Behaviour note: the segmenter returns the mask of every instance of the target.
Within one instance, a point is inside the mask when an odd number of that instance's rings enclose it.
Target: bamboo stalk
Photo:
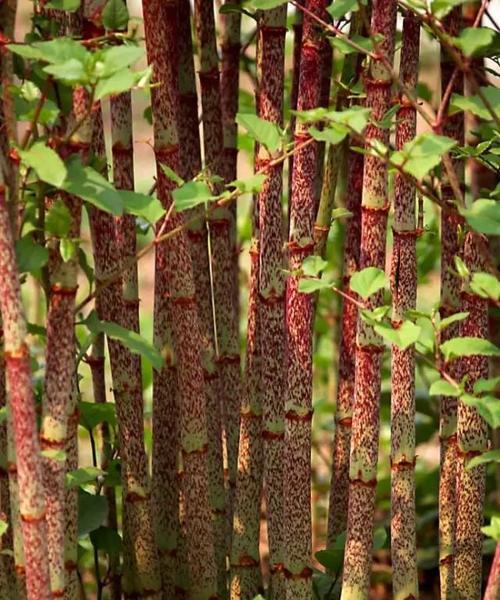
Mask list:
[[[302,11],[297,9],[295,15],[295,20],[293,26],[293,40],[292,63],[292,71],[291,75],[292,81],[290,95],[290,109],[294,112],[297,108],[298,89],[299,83],[301,50],[303,27],[303,15]],[[291,191],[294,155],[289,156],[288,165],[288,200],[290,201],[292,193]],[[294,133],[296,118],[293,112],[290,116],[289,125],[290,131]]]
[[[391,438],[391,549],[393,572],[393,593],[395,600],[404,600],[409,597],[418,598],[415,509],[415,350],[413,346],[403,350],[393,345],[392,352]],[[398,327],[404,319],[405,312],[416,308],[417,284],[416,239],[418,234],[416,216],[415,188],[412,182],[398,173],[395,177],[394,208],[394,237],[391,269],[392,305],[394,327]],[[400,78],[408,89],[413,90],[418,80],[420,25],[413,13],[409,12],[404,16],[400,68]],[[402,101],[397,113],[396,140],[396,149],[399,150],[416,136],[416,110]]]
[[[4,351],[9,402],[12,418],[16,450],[17,472],[19,487],[19,500],[26,565],[26,577],[28,600],[50,600],[50,588],[49,563],[47,549],[47,530],[45,520],[45,496],[43,483],[42,466],[37,434],[35,408],[31,382],[31,375],[29,361],[29,350],[26,344],[26,323],[21,301],[21,294],[13,241],[5,195],[3,186],[0,190],[0,269],[3,275],[0,281],[0,305],[4,330]]]
[[[456,436],[457,402],[455,397],[442,397],[440,405],[440,472],[439,495],[439,529],[441,600],[451,600],[455,597],[454,580],[454,532],[456,513],[456,485],[455,481],[457,457]],[[446,207],[441,210],[441,304],[440,313],[442,318],[458,312],[459,304],[460,282],[453,272],[455,255],[459,254],[458,229],[463,221],[456,209],[453,190],[449,181],[445,181],[442,187],[442,197]],[[455,139],[459,144],[463,144],[464,132],[463,113],[452,116],[447,116],[442,126],[443,134]],[[450,83],[454,69],[453,60],[446,55],[443,48],[441,54],[441,88],[443,96]],[[461,26],[461,7],[456,7],[446,18],[443,24],[450,35],[458,36]],[[442,331],[441,342],[456,336],[458,332],[458,324],[453,324]],[[463,93],[463,74],[455,78],[452,91],[458,94]],[[463,183],[463,165],[454,164],[458,180]],[[452,376],[458,375],[455,365],[446,366]]]
[[[229,492],[228,515],[231,521],[233,499],[237,468],[241,388],[238,317],[235,304],[237,293],[234,289],[235,282],[234,271],[234,246],[232,235],[234,228],[233,217],[228,207],[221,207],[213,212],[209,222],[210,240],[212,255],[213,289],[218,354],[217,361],[221,381],[220,390],[228,466]],[[221,105],[221,94],[215,33],[213,2],[204,0],[195,0],[194,7],[196,34],[200,59],[200,79],[204,150],[206,165],[211,173],[222,175],[227,182],[228,174],[224,172],[223,152],[223,121]]]
[[[484,599],[482,600],[497,600],[500,595],[500,543],[497,543],[495,552],[485,592]]]
[[[291,600],[312,597],[311,544],[311,469],[312,363],[313,295],[299,293],[299,276],[293,275],[288,278],[286,288],[286,355],[285,378],[287,387],[285,404],[284,495],[283,552],[286,581],[286,597]],[[299,270],[303,261],[314,251],[314,223],[318,202],[315,176],[317,167],[318,148],[315,142],[296,153],[292,172],[292,194],[290,202],[289,267],[292,272]],[[311,16],[304,14],[297,109],[301,111],[318,107],[321,100],[321,61],[322,39]],[[322,18],[326,4],[323,0],[310,0],[305,3],[307,10]],[[294,133],[294,141],[299,144],[310,136],[304,125],[297,122]]]
[[[194,599],[207,599],[217,594],[217,575],[209,499],[206,412],[201,354],[201,336],[198,318],[193,274],[187,236],[184,232],[173,240],[169,240],[157,246],[156,289],[155,294],[158,302],[168,295],[168,308],[171,318],[175,356],[177,364],[179,399],[180,440],[183,464],[182,489],[184,502],[187,557],[191,587],[190,596]],[[180,154],[177,130],[178,115],[177,12],[177,3],[153,0],[144,6],[144,17],[148,57],[155,79],[165,84],[152,90],[152,100],[157,168],[158,194],[165,207],[169,209],[171,202],[171,183],[160,167],[164,163],[176,172],[180,171]],[[173,211],[167,226],[170,231],[184,221],[182,215]],[[163,411],[165,407],[157,406],[156,410]]]
[[[260,343],[266,350],[261,362],[262,410],[262,433],[264,453],[264,472],[271,574],[271,587],[274,598],[284,597],[283,560],[283,453],[285,385],[284,359],[285,285],[283,272],[284,258],[283,218],[281,205],[282,187],[282,164],[270,169],[257,200],[258,204],[259,263],[258,270],[259,281],[258,286],[259,299],[257,307],[260,320]],[[284,52],[286,29],[286,5],[273,10],[261,12],[258,29],[258,78],[257,109],[260,117],[281,126],[283,122],[284,66]],[[260,145],[256,157],[256,169],[267,168],[271,159],[266,149]]]
[[[218,370],[216,366],[214,321],[212,299],[212,283],[210,275],[210,259],[208,249],[208,233],[204,205],[192,210],[188,217],[197,217],[193,225],[188,227],[188,234],[198,306],[198,314],[202,339],[202,361],[204,373],[207,408],[208,458],[210,494],[217,568],[219,593],[223,595],[227,594],[227,569],[226,564],[229,545],[228,538],[230,534],[227,530],[228,522],[226,511],[226,494],[224,486],[224,472],[222,438],[222,420],[219,390],[221,384]],[[181,168],[180,175],[186,180],[193,179],[201,170],[201,152],[198,116],[198,103],[193,55],[190,9],[189,0],[181,0],[179,8],[179,109],[178,129],[181,157]]]
[[[358,318],[356,347],[355,386],[350,453],[347,537],[344,560],[344,575],[341,599],[346,600],[367,598],[371,571],[375,498],[379,434],[379,408],[383,343],[370,326]],[[386,229],[389,202],[387,188],[387,169],[383,161],[373,156],[365,156],[363,178],[360,254],[360,269],[372,266],[385,269]],[[374,139],[387,145],[389,141],[389,130],[378,128],[374,121],[380,121],[390,106],[391,94],[391,77],[380,59],[372,59],[365,77],[366,104],[372,111],[372,122],[366,127],[365,136],[368,146]],[[377,0],[372,3],[371,35],[383,34],[384,38],[379,49],[392,64],[395,43],[396,3]],[[382,293],[378,292],[369,299],[369,307],[374,308],[382,303]]]

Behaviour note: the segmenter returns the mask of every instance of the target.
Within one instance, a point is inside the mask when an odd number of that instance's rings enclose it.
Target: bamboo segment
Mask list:
[[[201,359],[201,336],[198,318],[192,265],[187,236],[184,231],[179,235],[157,246],[155,292],[156,314],[163,318],[158,309],[167,306],[171,319],[178,384],[180,435],[183,465],[182,490],[188,564],[191,587],[189,598],[205,600],[217,594],[217,577],[209,496],[207,448],[207,429],[203,374]],[[147,52],[155,80],[163,82],[163,86],[152,89],[152,101],[159,198],[167,209],[171,206],[171,183],[161,168],[163,163],[176,172],[180,171],[180,154],[177,129],[179,99],[177,61],[177,3],[154,0],[144,5],[144,14]],[[172,210],[167,226],[167,231],[183,223],[183,215]],[[165,406],[155,406],[154,410],[165,411]]]
[[[286,394],[285,408],[284,495],[283,548],[287,600],[309,599],[312,594],[311,544],[311,468],[310,460],[312,403],[312,352],[313,296],[299,292],[299,276],[293,275],[288,278],[286,288],[286,364],[285,368]],[[292,194],[290,204],[289,267],[292,272],[299,270],[304,259],[311,255],[314,249],[314,222],[318,203],[316,179],[318,152],[317,143],[312,143],[295,153],[292,177]],[[322,39],[315,23],[307,12],[304,17],[301,52],[297,109],[301,111],[316,108],[321,100],[321,69]],[[324,17],[325,2],[321,0],[311,0],[305,4],[307,10],[320,17]],[[310,138],[306,127],[298,122],[295,127],[294,138],[297,144]],[[281,423],[276,419],[274,435],[282,435],[278,427]]]
[[[260,343],[266,350],[265,360],[261,362],[261,376],[263,416],[262,431],[264,450],[264,473],[271,569],[271,586],[273,597],[282,598],[283,578],[283,452],[285,385],[285,303],[283,220],[281,204],[282,188],[282,164],[270,169],[258,198],[259,234],[259,291]],[[259,117],[281,126],[283,122],[284,54],[286,27],[286,5],[273,10],[263,12],[260,18],[258,33],[258,77],[257,108]],[[256,164],[258,169],[266,168],[270,160],[268,151],[261,145],[258,150]]]
[[[4,189],[0,189],[0,270],[2,274],[0,281],[0,306],[4,330],[4,350],[9,407],[11,411],[16,451],[17,473],[19,488],[19,502],[25,559],[27,593],[29,600],[47,600],[51,597],[50,590],[49,562],[47,548],[47,529],[45,521],[45,498],[41,460],[37,432],[34,400],[32,390],[28,348],[26,344],[26,324],[21,301],[19,277],[16,264],[15,253]]]
[[[456,475],[457,453],[456,441],[457,401],[455,397],[442,397],[440,407],[440,464],[439,509],[441,600],[451,600],[455,599],[454,576],[454,548],[456,508]],[[453,272],[455,256],[460,253],[458,231],[464,221],[457,211],[453,191],[449,181],[445,181],[442,186],[442,196],[445,206],[441,212],[441,300],[440,315],[444,318],[457,312],[459,308],[460,280]],[[455,139],[459,144],[463,144],[464,132],[463,112],[452,116],[446,116],[442,129],[443,134]],[[441,65],[441,89],[443,95],[450,84],[454,69],[454,63],[442,48]],[[446,30],[450,35],[457,36],[461,28],[461,7],[456,7],[446,18],[444,23]],[[458,324],[452,324],[442,332],[441,343],[459,334]],[[463,74],[459,73],[452,84],[452,93],[463,94]],[[463,164],[457,163],[454,167],[458,181],[463,183]],[[458,375],[456,363],[446,367],[452,376]]]
[[[384,346],[380,338],[367,323],[358,318],[355,376],[355,391],[352,426],[349,476],[350,480],[347,533],[344,561],[342,600],[359,600],[367,598],[371,572],[376,479],[379,435],[379,412],[382,354]],[[363,180],[360,261],[360,270],[370,266],[385,269],[387,215],[389,208],[386,165],[377,156],[365,156]],[[390,106],[391,94],[391,80],[390,75],[380,59],[372,59],[365,77],[366,105],[372,112],[372,122],[367,126],[365,134],[368,144],[376,140],[388,145],[390,131],[377,127],[375,122],[381,120]],[[371,33],[384,35],[379,50],[392,64],[395,42],[396,2],[376,0],[372,6]],[[368,299],[369,309],[382,304],[382,293],[378,292]]]
[[[415,510],[415,350],[413,346],[403,350],[393,345],[392,350],[391,440],[391,548],[393,572],[393,595],[396,600],[405,600],[410,597],[418,598]],[[391,269],[391,284],[393,301],[392,318],[395,328],[402,323],[406,311],[416,308],[417,284],[416,239],[418,234],[416,216],[415,188],[412,182],[398,173],[395,177],[394,206],[394,238]],[[409,12],[404,17],[400,70],[400,80],[412,91],[416,85],[418,78],[420,25],[413,13]],[[401,106],[397,112],[396,149],[399,150],[416,136],[416,112],[414,107],[407,105],[401,100]]]
[[[491,568],[485,593],[483,600],[497,600],[500,596],[500,543],[497,543],[495,552]]]

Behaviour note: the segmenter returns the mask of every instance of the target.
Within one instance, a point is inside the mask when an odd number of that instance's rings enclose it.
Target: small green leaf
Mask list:
[[[496,449],[491,451],[485,452],[471,459],[467,465],[467,469],[471,469],[477,466],[488,463],[493,462],[500,463],[500,449]]]
[[[449,340],[440,345],[440,349],[446,361],[450,361],[463,356],[472,356],[476,355],[491,356],[500,356],[500,349],[496,347],[493,343],[488,340],[482,338],[465,336],[463,337],[456,337]]]
[[[388,537],[385,528],[379,527],[374,531],[373,547],[373,551],[381,550],[385,545]]]
[[[315,553],[315,557],[319,563],[332,573],[338,573],[342,567],[346,540],[346,533],[345,531],[338,535],[333,544],[324,550]]]
[[[98,425],[104,422],[116,427],[116,418],[115,405],[112,403],[94,403],[82,401],[79,404],[80,424],[88,430],[92,430]]]
[[[431,10],[433,14],[437,17],[441,19],[447,15],[455,7],[465,3],[467,0],[432,0],[431,5]]]
[[[56,187],[61,187],[67,175],[67,171],[65,165],[57,153],[43,142],[36,142],[27,150],[19,150],[19,154],[23,163],[32,168],[40,179],[45,182]]]
[[[492,116],[490,112],[479,95],[469,96],[462,96],[454,94],[451,99],[450,104],[450,113],[461,111],[468,111],[482,119],[487,120],[491,120]],[[485,86],[480,88],[481,92],[497,115],[500,110],[500,88],[493,86]]]
[[[358,106],[354,106],[342,111],[328,111],[325,116],[325,119],[341,126],[346,126],[361,135],[366,126],[371,113],[370,109],[363,108]]]
[[[236,122],[243,127],[244,127],[250,137],[267,148],[269,150],[273,152],[279,149],[281,145],[282,133],[277,124],[265,120],[253,114],[238,113],[236,116]]]
[[[331,123],[330,125],[321,130],[313,127],[309,128],[309,132],[312,137],[317,140],[327,142],[333,145],[337,145],[345,139],[349,132],[349,130],[343,126],[339,124],[335,123]]]
[[[347,13],[351,12],[355,12],[360,9],[357,0],[336,0],[327,7],[327,11],[333,19],[339,19],[344,17]]]
[[[441,320],[438,325],[438,331],[442,331],[453,323],[461,321],[465,319],[469,316],[469,312],[460,312],[449,316]]]
[[[458,397],[463,391],[459,388],[458,388],[444,379],[440,379],[432,383],[429,390],[429,396],[445,396]]]
[[[374,324],[374,330],[385,339],[399,348],[399,349],[403,350],[414,344],[419,339],[421,328],[410,321],[404,321],[399,327],[395,328],[388,324]]]
[[[67,238],[62,238],[59,245],[60,254],[64,262],[67,262],[75,256],[78,250],[79,246],[78,242],[74,240]]]
[[[386,286],[386,278],[385,273],[383,270],[373,267],[368,267],[353,274],[350,280],[350,288],[360,296],[365,299],[377,292]]]
[[[102,526],[90,533],[90,538],[93,545],[96,549],[105,552],[108,556],[113,557],[119,556],[122,548],[122,539],[116,530],[109,527]]]
[[[347,55],[358,52],[360,51],[350,43],[349,40],[361,48],[367,53],[373,51],[373,43],[371,39],[358,34],[354,34],[347,39],[342,37],[332,37],[328,38],[334,48],[343,54]]]
[[[49,209],[45,217],[45,226],[46,232],[56,237],[61,238],[66,236],[70,233],[72,218],[70,212],[65,203],[58,199]]]
[[[478,394],[486,392],[494,392],[500,385],[500,376],[486,379],[481,378],[474,383],[474,393]]]
[[[483,54],[492,44],[498,34],[492,29],[484,27],[469,27],[462,30],[459,37],[454,39],[456,44],[466,56],[471,56]]]
[[[304,275],[313,277],[316,276],[328,266],[328,262],[319,256],[312,255],[314,256],[308,256],[302,263],[301,269]]]
[[[482,272],[477,272],[472,275],[471,280],[469,284],[472,291],[476,294],[484,298],[490,298],[495,301],[500,300],[500,281],[494,276],[488,273]]]
[[[46,4],[45,3],[45,7],[49,9],[61,10],[67,12],[75,12],[80,8],[81,0],[52,0]]]
[[[157,197],[125,190],[120,190],[120,195],[124,204],[125,212],[142,218],[154,225],[166,212],[161,203]]]
[[[0,520],[0,539],[3,535],[8,529],[8,524],[5,520],[1,519]]]
[[[44,71],[52,76],[56,79],[68,85],[74,85],[80,83],[85,84],[88,80],[88,76],[84,64],[75,58],[71,58],[62,63],[52,64],[44,67]]]
[[[98,477],[106,474],[101,469],[93,466],[89,466],[87,467],[82,467],[72,471],[66,473],[66,486],[69,488],[79,487],[86,484],[94,482]]]
[[[100,71],[98,71],[99,77],[109,77],[116,74],[133,65],[144,55],[144,51],[140,46],[130,45],[122,45],[118,46],[114,46],[102,51],[99,55]]]
[[[267,177],[265,174],[256,174],[245,180],[236,180],[230,183],[228,187],[234,187],[242,193],[259,193],[262,189],[263,184]]]
[[[127,28],[129,19],[129,13],[126,4],[123,0],[108,0],[102,14],[103,23],[106,29],[114,31],[120,30],[124,30]]]
[[[454,261],[455,267],[459,276],[463,279],[467,279],[469,277],[470,273],[469,269],[467,267],[461,258],[457,255],[454,257]]]
[[[245,7],[252,8],[256,10],[268,10],[276,8],[282,5],[287,3],[287,0],[249,0],[243,4]]]
[[[189,181],[173,191],[172,194],[174,201],[175,207],[177,211],[182,211],[190,209],[207,202],[212,202],[218,199],[218,196],[214,196],[206,183],[201,181]]]
[[[182,186],[186,183],[176,172],[167,165],[162,163],[160,163],[161,168],[165,175],[178,186]]]
[[[500,516],[492,516],[489,526],[484,526],[481,530],[484,534],[492,538],[498,542],[500,542]]]
[[[331,215],[332,219],[338,219],[344,217],[349,218],[353,216],[353,213],[347,209],[342,207],[337,208],[333,209]]]
[[[442,155],[450,150],[456,145],[456,141],[450,138],[427,132],[418,136],[413,140],[405,144],[401,150],[393,153],[391,157],[392,162],[401,167],[403,171],[413,176],[418,180],[422,180],[429,172],[441,163]]]
[[[500,201],[489,199],[477,199],[468,209],[460,209],[460,213],[464,216],[471,227],[478,231],[487,235],[500,235]]]
[[[323,289],[328,289],[332,287],[332,282],[327,280],[315,278],[301,278],[299,281],[299,292],[306,294],[314,293]]]
[[[104,522],[107,516],[108,510],[107,500],[105,496],[90,494],[79,488],[78,493],[78,534],[80,537],[89,533],[99,528]]]
[[[21,273],[37,271],[47,264],[48,260],[48,250],[44,247],[34,242],[33,238],[30,233],[16,242],[16,253],[18,268]]]
[[[116,73],[110,77],[99,80],[96,86],[95,95],[96,100],[99,100],[107,96],[116,95],[132,89],[136,85],[137,75],[133,72],[125,68],[123,71]]]

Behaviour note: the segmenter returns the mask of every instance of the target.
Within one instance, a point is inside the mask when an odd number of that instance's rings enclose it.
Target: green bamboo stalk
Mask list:
[[[188,234],[198,306],[198,314],[202,339],[202,361],[204,373],[207,408],[208,457],[210,496],[218,577],[218,589],[223,598],[227,593],[227,572],[228,538],[231,534],[227,530],[228,520],[226,512],[226,494],[224,486],[224,471],[222,437],[222,419],[219,392],[221,381],[216,364],[214,323],[212,297],[212,283],[210,275],[210,260],[208,250],[208,234],[204,207],[200,206],[192,210],[187,218],[195,218],[194,224],[188,227]],[[178,129],[181,157],[181,168],[180,175],[186,180],[192,180],[201,170],[201,152],[198,116],[198,103],[193,53],[190,7],[189,0],[181,0],[179,8],[179,109]]]
[[[391,549],[393,572],[393,595],[396,600],[404,600],[410,597],[418,598],[418,586],[415,511],[415,351],[413,346],[403,350],[392,346],[391,440]],[[416,308],[417,284],[416,239],[418,234],[416,218],[415,188],[412,182],[398,173],[395,178],[394,207],[394,238],[391,269],[392,305],[392,318],[395,328],[402,323],[406,311]],[[414,14],[408,11],[404,16],[400,65],[400,79],[410,90],[415,88],[418,78],[420,24]],[[401,99],[401,106],[397,112],[396,149],[399,150],[416,136],[416,110]]]
[[[299,292],[299,276],[293,275],[288,278],[286,289],[286,361],[284,370],[286,385],[285,418],[283,551],[287,599],[309,599],[312,595],[311,543],[311,466],[310,462],[312,403],[312,356],[313,296]],[[292,177],[292,195],[290,200],[289,267],[292,273],[300,269],[303,261],[314,252],[314,222],[318,204],[316,179],[318,148],[315,142],[295,153]],[[297,107],[299,111],[312,109],[320,105],[321,97],[321,62],[322,38],[312,18],[308,13],[304,14]],[[310,0],[304,4],[309,11],[323,19],[326,4],[323,0]],[[296,123],[293,140],[298,143],[310,138],[306,128],[302,123]]]
[[[221,381],[220,394],[224,424],[229,478],[229,492],[228,515],[231,521],[233,499],[237,468],[241,387],[238,317],[235,304],[237,293],[234,289],[235,283],[234,270],[234,244],[231,233],[234,229],[233,217],[229,208],[219,208],[213,212],[209,222],[210,241],[212,254],[213,289],[218,356],[217,361]],[[207,167],[211,173],[222,175],[227,180],[228,174],[224,172],[224,155],[223,124],[218,59],[216,44],[214,15],[212,2],[204,0],[195,0],[194,11],[198,49],[200,58],[200,77],[204,152]]]
[[[349,479],[349,493],[347,537],[344,559],[344,573],[341,600],[359,600],[367,598],[371,572],[379,432],[379,411],[383,342],[368,324],[358,318],[355,375],[355,392],[352,424]],[[365,155],[363,179],[360,259],[360,268],[372,267],[385,268],[387,214],[389,209],[387,185],[387,167],[378,157]],[[390,130],[378,128],[375,123],[381,119],[391,105],[391,78],[381,59],[372,59],[365,76],[366,104],[371,110],[372,122],[366,127],[365,136],[368,145],[375,139],[388,146]],[[372,3],[371,30],[372,35],[382,34],[384,38],[380,45],[380,51],[392,64],[395,42],[396,2],[377,0]],[[369,299],[369,307],[373,308],[382,304],[382,293],[378,292]]]
[[[285,385],[285,302],[283,214],[281,205],[282,187],[282,164],[271,168],[258,197],[259,235],[259,277],[260,341],[263,351],[261,367],[262,405],[262,434],[264,449],[264,471],[271,577],[270,587],[274,598],[284,597],[283,514],[283,457]],[[286,5],[270,11],[263,11],[260,17],[258,32],[258,77],[257,108],[259,117],[283,127],[283,112],[285,65]],[[268,168],[270,160],[269,153],[261,145],[256,152],[256,169]]]
[[[0,269],[3,275],[0,282],[0,306],[4,330],[4,352],[9,404],[11,410],[17,459],[17,474],[19,485],[19,500],[26,565],[26,577],[28,600],[50,600],[50,589],[49,564],[47,549],[47,530],[45,520],[45,498],[40,451],[37,436],[36,418],[29,361],[29,350],[26,344],[26,323],[21,301],[20,283],[16,263],[14,245],[4,190],[3,186],[0,190]]]
[[[183,230],[180,235],[157,246],[155,293],[157,303],[166,297],[171,320],[178,379],[179,401],[180,441],[183,465],[182,486],[188,567],[191,587],[189,598],[205,600],[217,594],[217,579],[208,484],[206,408],[201,353],[201,337],[195,295],[195,288],[187,235]],[[158,189],[159,198],[167,209],[171,207],[171,182],[160,166],[165,164],[176,172],[180,171],[180,153],[177,129],[178,117],[177,9],[178,3],[153,0],[143,6],[148,59],[153,68],[154,79],[164,84],[152,90],[152,102]],[[173,211],[166,226],[168,231],[183,223],[183,215]],[[154,406],[154,410],[164,411],[166,407]],[[165,331],[160,331],[163,339]]]
[[[134,581],[133,589],[124,589],[125,594],[148,594],[152,598],[160,596],[160,572],[151,513],[150,484],[144,442],[142,379],[136,357],[117,341],[108,339],[109,354],[118,422],[119,441],[122,460],[122,472],[124,516],[127,520],[126,528],[131,544],[130,555],[125,554],[134,566],[124,565],[128,575],[132,570],[135,576],[128,581]],[[89,206],[90,225],[94,257],[96,282],[102,281],[118,269],[122,258],[119,253],[114,219],[111,215]],[[100,288],[96,306],[99,318],[104,321],[115,322],[124,327],[129,326],[130,312],[124,310],[122,281],[119,279],[109,286]],[[94,112],[92,141],[93,153],[100,157],[105,156],[102,115],[100,108]]]
[[[441,600],[451,600],[455,598],[454,579],[454,548],[456,508],[456,475],[457,453],[456,440],[457,400],[453,397],[442,397],[440,405],[440,472],[439,495],[439,529]],[[456,208],[454,195],[450,183],[445,181],[442,186],[442,196],[445,206],[441,212],[441,302],[440,315],[444,318],[457,312],[459,307],[460,281],[454,274],[454,258],[459,252],[458,230],[463,221]],[[443,134],[455,139],[459,144],[463,144],[464,132],[463,113],[452,116],[446,116],[442,129]],[[441,51],[441,89],[443,95],[449,84],[454,70],[454,61],[445,54],[444,47]],[[461,7],[456,7],[446,18],[443,24],[450,35],[458,36],[461,26]],[[456,336],[458,332],[458,324],[453,324],[442,331],[441,342]],[[452,92],[459,94],[463,93],[463,75],[459,74],[455,79]],[[463,183],[463,164],[458,163],[454,165],[458,180]],[[448,366],[451,376],[458,375],[456,364]]]

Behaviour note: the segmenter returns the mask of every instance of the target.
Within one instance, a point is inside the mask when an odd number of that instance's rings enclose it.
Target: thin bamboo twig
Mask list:
[[[188,566],[191,586],[190,595],[193,599],[204,600],[217,595],[217,575],[209,499],[206,409],[201,353],[201,336],[198,318],[193,273],[186,232],[173,240],[157,245],[156,265],[155,316],[165,318],[158,309],[168,310],[171,318],[179,394],[180,443],[183,465],[182,490]],[[167,210],[171,204],[171,183],[160,166],[165,164],[176,172],[180,171],[180,153],[177,129],[179,100],[177,52],[177,3],[154,0],[144,5],[144,15],[147,52],[155,80],[163,82],[162,86],[152,89],[152,101],[158,188],[159,197]],[[167,226],[170,230],[183,224],[183,216],[173,210]],[[153,409],[164,412],[168,407],[158,405]],[[159,331],[163,343],[165,329]]]
[[[348,518],[342,593],[342,600],[359,600],[367,598],[371,571],[379,433],[379,409],[383,344],[380,338],[367,323],[358,318],[356,346],[355,386],[350,453]],[[387,165],[376,156],[365,156],[363,179],[360,257],[360,270],[369,267],[385,268],[387,214],[389,209],[387,185]],[[366,127],[365,136],[368,146],[373,139],[388,145],[389,131],[379,128],[374,122],[380,121],[390,106],[391,94],[391,75],[385,67],[382,59],[370,61],[365,77],[366,104],[372,111],[372,122]],[[379,56],[384,56],[391,65],[394,53],[396,17],[396,2],[377,0],[372,3],[371,30],[372,35],[382,34],[384,39],[380,46]],[[369,298],[368,305],[373,308],[383,303],[380,291]]]
[[[311,470],[312,362],[313,296],[299,292],[299,277],[293,275],[288,278],[286,286],[286,348],[285,371],[286,391],[285,410],[284,493],[283,552],[287,599],[306,599],[312,596],[311,541]],[[295,155],[292,177],[292,196],[290,200],[290,225],[288,249],[290,271],[294,272],[301,268],[302,262],[314,251],[314,223],[318,202],[318,191],[315,178],[317,166],[318,148],[315,142]],[[305,5],[308,11],[304,16],[297,107],[299,111],[312,109],[318,106],[321,100],[321,61],[322,39],[315,23],[308,12],[323,18],[326,4],[323,0],[309,0]],[[294,137],[296,144],[310,136],[303,123],[296,123]]]
[[[29,360],[29,350],[26,344],[26,324],[21,301],[21,293],[10,221],[3,186],[0,190],[0,269],[3,275],[0,282],[0,306],[4,330],[4,351],[9,404],[11,412],[16,450],[17,476],[19,487],[19,502],[24,546],[27,592],[29,600],[50,600],[49,560],[47,550],[47,530],[45,520],[45,498],[42,469],[36,423],[35,407],[31,383],[31,376]]]
[[[402,350],[393,345],[392,349],[391,440],[391,551],[393,571],[393,595],[396,600],[404,600],[410,597],[418,598],[418,586],[415,513],[415,483],[414,472],[416,456],[415,449],[415,346]],[[398,172],[395,181],[394,204],[394,239],[392,255],[391,274],[393,324],[397,328],[404,319],[405,312],[416,308],[417,284],[416,239],[419,234],[416,217],[415,186]],[[414,89],[418,79],[420,24],[412,13],[408,12],[404,16],[400,65],[400,78],[409,89]],[[403,97],[396,118],[396,149],[399,150],[416,136],[416,112],[412,106],[404,103]]]

